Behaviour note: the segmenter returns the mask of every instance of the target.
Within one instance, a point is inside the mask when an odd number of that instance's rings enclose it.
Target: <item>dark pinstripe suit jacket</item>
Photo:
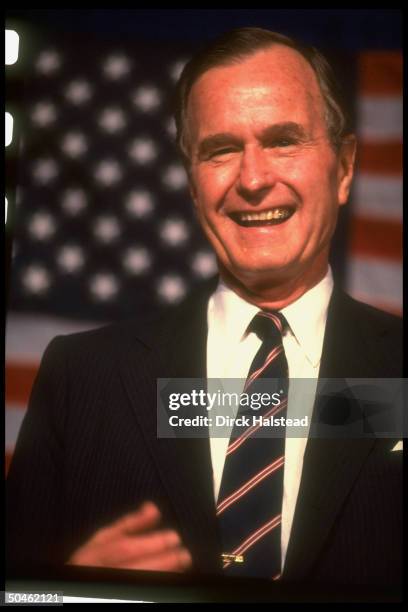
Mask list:
[[[163,510],[168,525],[177,527],[193,556],[196,571],[218,573],[220,552],[212,488],[212,473],[208,439],[178,440],[156,439],[156,377],[199,377],[205,374],[206,314],[208,291],[169,314],[166,320],[150,328],[131,322],[55,339],[46,350],[10,467],[7,488],[7,560],[10,565],[22,563],[63,563],[93,532],[130,511],[146,499],[155,500]],[[402,505],[401,452],[390,452],[397,440],[381,439],[309,439],[305,454],[303,472],[283,577],[288,580],[335,583],[399,583],[401,570]],[[401,320],[357,302],[335,288],[330,303],[320,371],[320,377],[401,377]]]

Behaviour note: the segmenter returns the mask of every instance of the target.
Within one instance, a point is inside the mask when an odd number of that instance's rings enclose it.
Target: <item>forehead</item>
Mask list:
[[[276,45],[268,49],[259,51],[235,64],[212,68],[203,74],[192,87],[188,102],[188,116],[189,128],[195,132],[205,126],[218,122],[223,118],[226,122],[266,120],[275,121],[303,118],[303,121],[314,121],[323,118],[324,103],[315,72],[306,60],[296,50],[280,45]]]

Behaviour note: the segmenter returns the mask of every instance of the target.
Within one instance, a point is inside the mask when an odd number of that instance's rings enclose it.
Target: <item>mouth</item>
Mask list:
[[[261,227],[282,224],[292,217],[295,211],[295,206],[283,206],[259,212],[233,212],[229,215],[232,220],[243,227]]]

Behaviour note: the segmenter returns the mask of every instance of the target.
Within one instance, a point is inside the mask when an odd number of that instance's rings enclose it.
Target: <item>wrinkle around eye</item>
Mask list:
[[[220,163],[228,161],[237,156],[240,152],[238,149],[226,148],[221,150],[209,153],[202,157],[200,161],[209,162]]]
[[[275,143],[265,144],[264,149],[270,151],[272,155],[285,156],[295,156],[300,155],[305,152],[309,150],[313,150],[317,144],[313,141],[285,141],[285,144]]]
[[[290,138],[286,139],[283,138],[278,140],[270,142],[265,143],[263,147],[270,149],[276,149],[283,148],[283,149],[302,146],[304,143],[297,140],[289,139]]]

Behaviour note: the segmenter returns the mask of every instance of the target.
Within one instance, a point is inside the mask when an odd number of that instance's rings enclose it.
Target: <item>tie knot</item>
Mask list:
[[[251,331],[255,331],[261,340],[272,339],[281,341],[283,333],[288,325],[283,314],[277,311],[260,311],[255,315],[250,324],[249,329]]]

